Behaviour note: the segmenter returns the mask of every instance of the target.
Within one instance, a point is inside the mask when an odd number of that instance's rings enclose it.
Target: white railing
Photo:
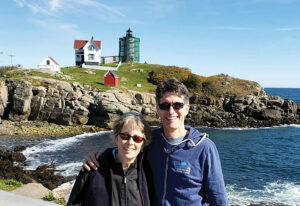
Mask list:
[[[92,69],[103,70],[112,70],[114,71],[118,68],[112,67],[107,67],[103,66],[91,65],[82,64],[82,68]]]
[[[119,61],[118,66],[117,64],[116,71],[117,71],[121,65],[121,61]]]

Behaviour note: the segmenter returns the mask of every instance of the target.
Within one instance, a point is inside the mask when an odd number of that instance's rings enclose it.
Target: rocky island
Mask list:
[[[59,80],[52,78],[33,77],[31,78],[43,83],[37,86],[32,82],[24,80],[13,80],[8,78],[4,80],[0,80],[0,135],[5,136],[29,136],[33,137],[38,136],[65,136],[78,134],[86,132],[94,132],[103,129],[110,129],[113,121],[120,115],[126,112],[133,111],[141,113],[151,125],[158,126],[160,122],[156,115],[155,106],[156,106],[155,95],[152,93],[129,90],[122,88],[111,88],[105,91],[98,90],[88,85],[74,81],[70,82]],[[247,94],[236,93],[236,94],[214,96],[200,94],[195,92],[191,92],[190,103],[190,111],[186,121],[192,126],[225,127],[264,127],[288,124],[300,124],[300,105],[292,101],[277,96],[273,97],[267,94],[261,86],[256,83],[251,82]],[[220,84],[226,91],[226,86],[236,79],[223,75]],[[230,89],[234,91],[235,87]]]

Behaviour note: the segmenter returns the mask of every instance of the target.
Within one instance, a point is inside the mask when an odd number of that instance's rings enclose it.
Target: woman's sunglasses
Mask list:
[[[159,108],[162,110],[166,110],[170,109],[170,106],[172,106],[174,110],[178,110],[183,108],[184,104],[184,103],[179,102],[171,103],[173,104],[165,102],[160,104],[159,103]]]
[[[119,135],[121,139],[125,140],[129,140],[132,136],[133,141],[137,143],[141,143],[144,139],[143,137],[136,135],[131,136],[130,134],[126,133],[120,133]]]

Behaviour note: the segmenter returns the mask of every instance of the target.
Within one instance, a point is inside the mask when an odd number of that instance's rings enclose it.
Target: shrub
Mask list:
[[[174,66],[164,66],[162,67],[158,67],[152,70],[153,71],[149,73],[149,81],[155,84],[157,84],[160,82],[167,80],[171,78],[175,78],[180,81],[182,82],[188,78],[189,74],[191,74],[191,71],[187,68],[182,68]]]
[[[202,89],[202,82],[199,76],[195,74],[191,73],[192,74],[189,74],[188,78],[185,80],[183,82],[190,91],[196,93],[201,93]]]
[[[209,95],[217,97],[217,96],[221,96],[222,95],[222,91],[221,88],[219,88],[217,79],[215,78],[210,78],[212,77],[208,78],[202,83],[202,88],[203,86],[202,90],[205,95]]]
[[[12,179],[7,179],[5,180],[0,180],[0,189],[7,191],[10,191],[15,189],[23,185],[22,184],[22,183],[16,180]]]
[[[61,198],[55,199],[56,198],[52,195],[54,194],[50,192],[50,193],[42,198],[42,200],[47,201],[53,201],[58,204],[66,206],[67,204],[67,202],[63,199],[65,198]]]
[[[60,199],[56,199],[54,202],[58,204],[66,206],[67,204],[67,202],[63,199],[65,198],[58,198]]]
[[[42,198],[42,200],[47,201],[51,201],[55,200],[55,199],[52,193],[50,191],[50,193]]]

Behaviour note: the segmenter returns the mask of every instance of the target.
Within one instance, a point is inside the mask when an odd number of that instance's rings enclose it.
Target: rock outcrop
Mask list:
[[[277,96],[273,97],[265,93],[261,93],[260,96],[256,96],[248,95],[246,96],[226,98],[217,100],[205,99],[196,97],[192,98],[190,113],[187,119],[188,123],[192,125],[201,125],[215,127],[263,127],[287,124],[300,124],[300,105],[290,100],[284,99]]]
[[[38,182],[42,184],[47,188],[51,190],[58,187],[61,184],[70,181],[70,179],[59,175],[55,175],[55,167],[52,165],[43,165],[39,166],[36,170],[23,170],[24,165],[26,160],[25,156],[21,153],[8,150],[0,146],[0,178],[7,179],[14,179],[26,184],[29,183],[34,183]],[[14,150],[20,149],[19,147]]]
[[[146,120],[152,125],[159,125],[159,120],[156,115],[155,102],[155,96],[151,94],[134,91],[124,91],[116,89],[103,92],[97,91],[89,86],[80,84],[75,82],[71,83],[50,79],[39,79],[45,86],[34,86],[27,82],[23,81],[16,81],[8,80],[4,82],[0,80],[0,117],[2,120],[19,121],[44,121],[54,123],[60,125],[94,125],[104,128],[110,128],[112,122],[122,114],[129,111],[135,111],[143,114]],[[189,114],[187,118],[187,123],[193,126],[232,127],[256,127],[271,126],[283,124],[300,123],[300,105],[290,100],[286,100],[279,97],[272,97],[266,94],[262,87],[258,87],[254,95],[220,98],[219,99],[193,95],[190,100],[191,105]]]
[[[52,190],[52,192],[53,196],[57,199],[62,198],[64,198],[66,202],[68,201],[69,197],[70,194],[74,185],[75,181],[76,180],[71,180],[73,181],[67,182]]]
[[[16,189],[12,191],[12,193],[26,196],[38,199],[40,199],[49,194],[50,192],[51,194],[51,190],[48,189],[41,184],[39,183],[27,183],[29,184],[25,184],[19,188]]]
[[[143,113],[148,121],[157,123],[157,119],[155,115],[155,100],[154,95],[132,91],[128,91],[124,92],[119,90],[112,90],[104,92],[93,91],[85,89],[81,84],[75,82],[71,84],[67,82],[50,79],[43,79],[44,83],[49,86],[32,86],[30,83],[22,81],[14,81],[8,80],[4,82],[0,80],[0,118],[13,121],[44,121],[54,123],[61,125],[84,125],[86,124],[99,126],[105,128],[109,128],[111,123],[120,115],[129,111],[134,111]]]

